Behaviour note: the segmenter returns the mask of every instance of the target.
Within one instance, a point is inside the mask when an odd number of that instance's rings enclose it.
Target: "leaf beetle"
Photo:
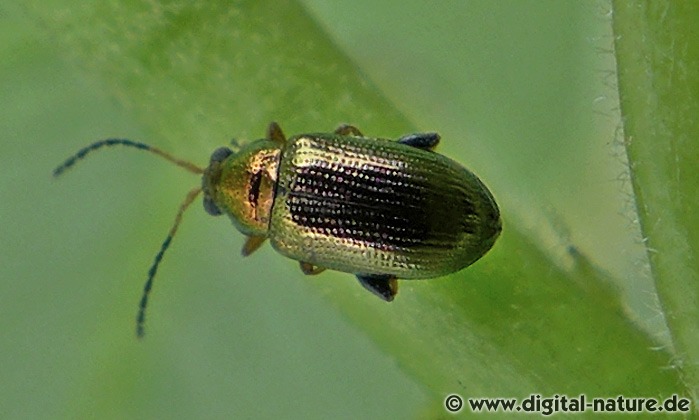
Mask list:
[[[188,193],[167,236],[149,269],[137,315],[137,336],[143,337],[146,307],[157,269],[178,228],[184,212],[199,194],[203,192],[203,207],[211,215],[227,215],[237,229],[247,237],[241,253],[245,256],[251,254],[268,239],[275,251],[298,262],[303,273],[310,275],[329,269],[354,274],[364,287],[385,301],[392,301],[397,292],[397,279],[424,279],[438,277],[461,270],[482,257],[493,245],[502,230],[499,209],[490,191],[473,173],[454,161],[433,151],[441,137],[436,133],[417,133],[404,136],[396,140],[366,137],[353,125],[341,125],[332,133],[315,133],[295,135],[287,139],[278,124],[272,122],[268,127],[266,137],[249,143],[236,151],[224,146],[213,151],[207,168],[201,168],[148,145],[126,139],[105,139],[83,148],[53,171],[57,177],[89,153],[106,146],[122,145],[151,152],[202,177],[202,184]]]

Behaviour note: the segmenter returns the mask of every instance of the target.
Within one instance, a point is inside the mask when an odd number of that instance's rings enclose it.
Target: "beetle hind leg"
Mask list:
[[[358,128],[352,125],[346,124],[341,124],[334,132],[335,134],[358,137],[363,137],[363,135]]]
[[[393,300],[398,291],[398,285],[396,277],[392,275],[367,275],[357,274],[356,277],[362,286],[383,300],[389,302]]]
[[[438,144],[440,140],[440,137],[438,133],[432,133],[417,133],[404,136],[398,139],[398,142],[404,144],[414,147],[426,150],[432,151]]]
[[[300,261],[299,263],[302,272],[307,275],[316,275],[324,271],[327,268],[316,266],[310,263],[302,261]]]

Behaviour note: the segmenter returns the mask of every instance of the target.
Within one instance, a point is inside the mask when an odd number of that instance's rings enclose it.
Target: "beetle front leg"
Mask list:
[[[258,249],[264,243],[267,238],[266,236],[248,236],[244,245],[242,249],[242,254],[244,257],[249,255]]]
[[[392,275],[365,275],[357,274],[356,276],[362,286],[383,300],[389,302],[393,300],[398,291],[398,287],[397,278]]]
[[[426,150],[432,151],[436,147],[440,140],[440,137],[438,133],[417,133],[408,135],[398,138],[398,142],[404,144],[414,147]]]
[[[299,262],[299,264],[302,272],[307,275],[316,275],[326,270],[327,269],[323,267],[315,266],[310,263],[302,261]]]
[[[242,146],[240,142],[237,138],[231,138],[230,142],[229,143],[231,147],[232,150],[237,153],[241,148]]]
[[[363,137],[363,135],[358,128],[352,125],[346,124],[341,124],[334,132],[335,134],[358,137]]]

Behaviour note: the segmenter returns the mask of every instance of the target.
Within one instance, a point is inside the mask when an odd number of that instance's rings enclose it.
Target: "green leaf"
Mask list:
[[[656,2],[614,1],[614,22],[625,145],[629,158],[631,177],[640,222],[659,298],[669,328],[674,349],[674,364],[679,372],[687,392],[695,402],[699,401],[699,220],[695,215],[699,200],[699,118],[699,44],[697,40],[696,22],[699,18],[699,4],[691,2],[660,1]]]
[[[26,339],[9,345],[7,382],[19,384],[0,406],[9,412],[74,417],[223,417],[234,413],[243,417],[404,417],[421,409],[429,417],[446,414],[441,405],[449,392],[468,397],[517,397],[585,394],[589,397],[696,395],[694,344],[696,306],[671,306],[672,296],[691,297],[688,292],[670,287],[686,277],[650,256],[664,308],[679,321],[669,323],[676,354],[655,336],[664,331],[645,308],[647,290],[638,271],[632,231],[617,214],[627,190],[612,180],[621,168],[608,164],[613,130],[598,128],[589,116],[597,96],[614,96],[594,66],[612,56],[595,52],[589,41],[610,28],[603,12],[577,2],[529,2],[516,6],[486,2],[354,4],[278,1],[204,2],[99,2],[76,5],[59,0],[0,9],[19,23],[6,29],[5,55],[18,65],[4,68],[7,98],[22,106],[7,123],[18,141],[2,145],[8,194],[22,203],[1,213],[24,223],[5,223],[4,232],[2,277],[25,280],[3,288],[4,310],[23,315],[2,320]],[[288,133],[330,131],[341,122],[355,123],[367,135],[394,137],[418,130],[440,131],[444,140],[439,150],[479,173],[501,205],[505,230],[493,250],[473,266],[446,278],[401,283],[397,299],[390,306],[363,291],[351,275],[333,272],[305,279],[294,264],[265,249],[241,261],[242,239],[226,220],[208,218],[196,205],[189,211],[156,279],[144,342],[135,341],[132,324],[146,271],[173,218],[178,200],[200,180],[135,151],[95,155],[53,182],[47,180],[53,165],[88,142],[105,137],[134,137],[202,165],[210,152],[233,136],[241,140],[259,138],[273,119]],[[677,243],[696,244],[685,208],[696,202],[696,179],[686,184],[696,157],[689,133],[671,155],[687,166],[661,167],[643,175],[633,164],[656,161],[656,155],[630,156],[635,193],[640,194],[657,179],[673,180],[683,207],[679,208],[652,194],[635,202],[669,211],[670,219],[639,212],[645,236],[674,261],[695,262]],[[645,229],[659,221],[673,224],[669,244]],[[28,311],[24,302],[38,295]]]

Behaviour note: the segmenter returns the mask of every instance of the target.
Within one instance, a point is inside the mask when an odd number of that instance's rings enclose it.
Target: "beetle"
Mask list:
[[[185,211],[201,192],[204,209],[210,216],[227,215],[238,230],[247,237],[242,250],[243,256],[250,255],[268,239],[277,252],[298,262],[304,274],[313,275],[328,269],[355,274],[362,286],[385,301],[393,301],[398,289],[397,279],[424,279],[438,277],[461,270],[481,258],[493,245],[502,229],[499,209],[492,194],[477,176],[456,162],[433,151],[441,139],[437,133],[419,133],[403,136],[396,140],[366,137],[353,125],[341,125],[332,133],[298,134],[287,139],[277,123],[271,122],[265,138],[248,143],[236,151],[228,147],[217,148],[212,154],[207,168],[202,168],[148,145],[126,139],[105,139],[83,148],[53,171],[57,177],[89,153],[106,146],[122,145],[151,152],[202,177],[202,184],[188,193],[167,236],[149,269],[137,316],[137,336],[143,337],[146,307],[157,269],[176,232]]]

